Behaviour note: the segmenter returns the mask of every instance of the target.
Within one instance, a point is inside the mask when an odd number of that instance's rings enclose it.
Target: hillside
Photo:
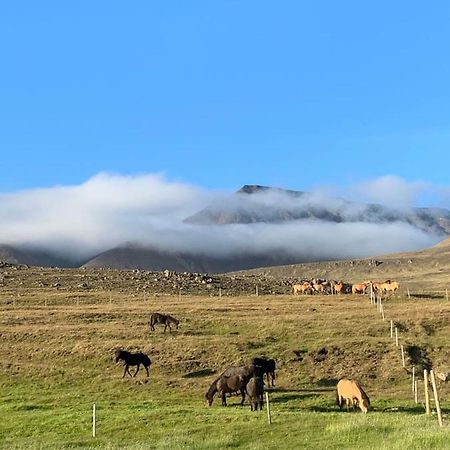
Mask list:
[[[212,257],[208,255],[182,252],[159,251],[151,248],[134,245],[128,245],[115,248],[102,253],[85,263],[82,267],[91,268],[141,269],[145,270],[158,271],[167,269],[180,272],[196,272],[221,273],[236,270],[240,270],[283,263],[300,262],[305,259],[300,256],[297,258],[279,253],[265,254],[267,255],[255,254],[235,255],[219,257]]]
[[[240,272],[241,275],[249,275],[271,277],[278,279],[289,278],[311,278],[318,277],[336,280],[340,279],[355,282],[370,279],[393,279],[406,283],[412,289],[425,289],[429,286],[435,289],[443,289],[450,288],[450,238],[448,238],[433,247],[416,252],[390,254],[368,258],[351,260],[310,263],[261,268]]]
[[[20,264],[36,266],[44,266],[49,267],[53,266],[64,267],[76,267],[78,264],[65,258],[60,257],[47,252],[29,249],[24,249],[7,245],[0,245],[0,261],[1,261],[13,264]]]

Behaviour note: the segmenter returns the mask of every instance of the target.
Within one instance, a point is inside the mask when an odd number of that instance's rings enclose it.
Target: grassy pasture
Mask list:
[[[412,359],[407,358],[407,369],[402,369],[400,355],[389,335],[389,326],[365,297],[302,297],[282,296],[208,297],[148,296],[144,299],[113,291],[111,301],[107,292],[63,292],[41,289],[13,290],[4,289],[0,295],[1,312],[0,351],[0,447],[5,448],[131,448],[216,448],[340,448],[447,448],[450,437],[449,418],[445,417],[446,428],[439,429],[435,416],[424,416],[422,404],[416,405],[411,395],[410,374]],[[204,407],[203,395],[216,374],[229,365],[244,363],[248,358],[263,354],[276,358],[279,366],[277,385],[270,393],[274,423],[268,427],[265,413],[251,413],[248,406],[238,407],[238,397],[231,397],[228,408],[222,408],[217,398],[211,408]],[[397,320],[402,344],[418,346],[438,369],[448,363],[450,344],[450,304],[442,299],[400,299],[386,301],[386,318]],[[373,411],[368,414],[340,412],[335,405],[334,388],[336,380],[343,376],[359,378],[372,400]],[[142,371],[135,378],[122,378],[123,369],[113,361],[114,349],[119,346],[148,353],[153,362],[149,380]],[[150,332],[146,323],[151,311],[167,312],[181,319],[180,329],[172,333]],[[440,389],[445,414],[450,411],[450,389],[442,383]],[[94,402],[97,406],[97,438],[91,438],[91,409]]]

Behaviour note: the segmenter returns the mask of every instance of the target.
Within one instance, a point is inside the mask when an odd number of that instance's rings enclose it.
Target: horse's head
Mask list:
[[[122,357],[122,351],[121,349],[117,349],[115,352],[115,362],[117,363]]]
[[[205,406],[210,407],[212,405],[214,397],[213,396],[209,394],[209,392],[205,394]]]
[[[359,406],[361,410],[363,413],[367,413],[369,411],[370,407],[370,403],[367,398],[361,398],[363,399],[359,402]]]

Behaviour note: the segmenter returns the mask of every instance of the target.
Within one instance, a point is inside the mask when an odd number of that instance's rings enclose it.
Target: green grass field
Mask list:
[[[110,305],[109,294],[98,292],[77,295],[51,290],[27,289],[12,303],[13,292],[1,292],[0,446],[5,449],[26,448],[128,448],[133,449],[156,448],[238,448],[397,449],[450,448],[449,387],[445,384],[439,385],[444,411],[444,429],[439,428],[435,415],[425,416],[422,401],[423,380],[419,380],[419,405],[414,404],[410,385],[410,370],[414,362],[408,355],[406,369],[402,369],[400,353],[389,336],[389,325],[364,297],[328,297],[256,296],[223,298],[163,296],[141,299],[114,291]],[[227,408],[221,407],[217,398],[211,408],[204,407],[203,395],[215,376],[207,371],[221,371],[229,365],[240,364],[257,355],[273,356],[279,365],[277,385],[270,393],[273,423],[268,425],[266,412],[250,412],[250,406],[238,407],[239,397],[232,397]],[[441,300],[418,300],[394,299],[386,302],[386,317],[395,319],[400,329],[400,340],[406,346],[417,345],[438,369],[448,361],[450,342],[450,304]],[[334,385],[341,376],[359,378],[370,397],[374,409],[368,413],[339,411],[335,404]],[[122,378],[123,369],[113,361],[114,349],[120,347],[147,352],[153,361],[149,379],[142,370],[136,378]],[[149,313],[154,311],[167,312],[181,319],[180,329],[172,333],[150,332],[147,325]],[[91,419],[93,402],[97,407],[97,438],[92,438]]]

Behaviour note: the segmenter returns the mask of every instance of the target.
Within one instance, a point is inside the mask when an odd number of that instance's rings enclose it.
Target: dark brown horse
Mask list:
[[[228,368],[217,378],[213,381],[205,395],[207,406],[211,406],[215,395],[217,393],[222,397],[222,406],[227,406],[226,399],[226,394],[229,393],[240,392],[242,397],[241,406],[244,404],[245,398],[245,389],[248,382],[254,374],[254,367],[245,366],[237,367],[233,366]]]
[[[117,349],[115,353],[116,363],[120,360],[124,361],[124,372],[123,376],[124,378],[127,372],[131,376],[135,377],[140,369],[140,365],[142,364],[146,370],[147,374],[147,378],[149,376],[149,372],[148,368],[151,366],[151,361],[149,357],[145,354],[140,352],[138,353],[131,353],[127,351],[121,349]],[[136,372],[132,376],[129,370],[129,366],[137,366]]]
[[[254,375],[247,384],[246,389],[249,398],[251,409],[251,411],[257,411],[258,408],[262,411],[263,407],[264,382],[262,377]]]
[[[164,331],[164,333],[168,327],[170,332],[171,330],[171,324],[175,325],[175,328],[178,329],[179,324],[179,320],[178,320],[173,317],[169,315],[158,313],[153,313],[150,317],[149,324],[151,331],[155,331],[155,325],[159,323],[160,324],[165,324]]]

